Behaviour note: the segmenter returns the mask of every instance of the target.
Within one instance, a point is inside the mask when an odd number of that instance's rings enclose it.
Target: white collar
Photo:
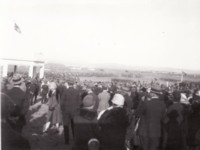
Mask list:
[[[98,115],[97,119],[98,121],[101,117],[105,112],[105,111],[109,110],[113,110],[111,109],[118,107],[123,108],[123,106],[110,106],[110,107],[106,109],[101,111]]]

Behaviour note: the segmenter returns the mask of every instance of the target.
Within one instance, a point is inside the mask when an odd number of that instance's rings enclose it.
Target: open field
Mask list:
[[[139,79],[142,83],[143,81],[146,82],[150,82],[155,79],[161,83],[166,83],[167,81],[170,82],[180,82],[181,80],[181,75],[169,74],[165,73],[167,74],[151,73],[140,73],[140,77],[136,77],[134,76],[130,78],[131,77],[94,77],[96,76],[90,77],[80,77],[80,80],[83,81],[87,80],[88,81],[96,81],[94,82],[103,81],[101,82],[112,81],[110,80],[114,78],[116,79],[120,79],[138,81]],[[195,76],[197,77],[190,75],[186,76],[184,76],[183,81],[192,82],[200,82],[200,76]]]

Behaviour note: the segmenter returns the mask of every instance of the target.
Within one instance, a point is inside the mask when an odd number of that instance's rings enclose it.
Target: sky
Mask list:
[[[153,67],[163,67],[183,69],[200,70],[200,0],[20,0],[16,1],[10,0],[2,0],[0,6],[0,45],[1,57],[8,58],[30,59],[39,53],[43,53],[43,57],[47,62],[54,61],[64,63],[73,62],[77,64],[121,64],[130,66]],[[21,34],[14,30],[15,23],[20,27]]]

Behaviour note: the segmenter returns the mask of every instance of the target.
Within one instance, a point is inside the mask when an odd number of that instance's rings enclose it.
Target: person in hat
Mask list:
[[[96,112],[99,106],[99,100],[98,95],[94,94],[96,93],[94,92],[92,87],[87,87],[87,95],[85,96],[89,95],[93,97],[95,103],[93,108]]]
[[[49,105],[49,110],[47,114],[47,119],[46,123],[44,127],[43,133],[46,133],[48,130],[51,124],[54,125],[56,125],[56,130],[59,131],[59,126],[62,122],[61,110],[60,105],[60,98],[57,93],[56,88],[57,90],[57,86],[55,82],[51,82],[49,85],[49,92],[48,96],[49,94],[48,102],[49,100],[48,107]]]
[[[145,100],[146,101],[141,102],[138,107],[135,113],[140,119],[138,130],[138,135],[140,136],[142,149],[145,150],[152,150],[159,149],[160,140],[161,136],[161,122],[163,118],[165,111],[166,106],[162,100],[160,100],[160,97],[158,93],[156,91],[154,94],[153,90],[150,90],[150,94],[149,92]]]
[[[99,140],[94,138],[92,140],[91,138],[88,142],[88,149],[91,150],[99,150],[100,146]]]
[[[119,94],[115,94],[113,98],[112,99],[112,106],[105,110],[99,113],[98,118],[98,122],[100,129],[100,149],[107,150],[123,150],[125,146],[125,141],[126,129],[128,125],[128,118],[126,112],[127,111],[123,108],[125,100],[123,95]]]
[[[25,150],[31,150],[30,145],[27,139],[23,137],[20,133],[17,132],[11,127],[9,121],[8,123],[8,118],[10,114],[10,109],[9,109],[13,104],[9,97],[4,93],[2,91],[0,92],[1,96],[1,149],[4,150],[16,150],[20,149]],[[0,87],[3,89],[6,87],[4,85]]]
[[[82,105],[78,110],[76,114],[75,114],[73,118],[74,124],[74,150],[89,150],[88,148],[88,144],[89,140],[94,139],[92,138],[98,139],[98,132],[97,115],[97,111],[94,111],[93,109],[95,102],[92,96],[90,95],[86,95],[83,100]]]
[[[74,128],[73,117],[76,111],[80,108],[81,102],[81,100],[80,95],[78,90],[73,87],[74,83],[71,79],[70,81],[69,79],[68,84],[69,87],[64,89],[63,93],[61,97],[61,107],[63,119],[64,129],[65,144],[68,145],[69,143],[69,130],[71,126],[73,136],[74,134]]]
[[[176,90],[173,93],[173,102],[168,108],[165,115],[164,120],[164,147],[170,149],[175,149],[180,150],[184,149],[184,135],[183,137],[184,129],[183,127],[184,123],[184,107],[182,103],[181,105],[181,95],[180,91]]]
[[[47,80],[44,80],[42,84],[41,89],[42,90],[41,93],[42,98],[41,101],[42,104],[49,102],[48,101],[47,95],[49,90],[47,82]]]
[[[136,109],[138,107],[139,101],[139,94],[137,90],[137,86],[135,85],[131,87],[131,95],[130,95],[133,102],[133,109]]]
[[[19,74],[14,74],[12,80],[13,88],[9,90],[8,89],[7,95],[8,95],[15,106],[11,112],[10,113],[10,123],[11,125],[16,131],[21,132],[23,127],[25,124],[26,123],[25,116],[27,112],[29,107],[29,103],[26,96],[26,92],[22,90],[20,86],[21,86],[24,81]],[[14,122],[11,120],[15,120]]]
[[[188,117],[188,125],[187,132],[188,130],[187,139],[187,144],[189,147],[189,148],[193,150],[193,149],[197,149],[197,148],[200,144],[199,145],[198,139],[200,139],[198,136],[199,136],[200,130],[200,90],[197,90],[194,94],[194,95],[191,106],[191,111]]]

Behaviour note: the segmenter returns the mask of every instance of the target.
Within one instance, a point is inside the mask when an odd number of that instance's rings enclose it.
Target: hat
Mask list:
[[[49,85],[49,89],[51,90],[55,90],[57,87],[56,83],[55,82],[51,82]]]
[[[71,79],[66,82],[70,85],[74,85],[74,81]]]
[[[124,96],[120,94],[115,94],[112,100],[112,103],[117,105],[122,106],[124,105],[124,100],[125,102]]]
[[[88,142],[88,146],[89,150],[98,150],[100,146],[99,140],[98,140],[94,138],[90,139]]]
[[[153,93],[157,95],[162,95],[164,93],[160,90],[154,89],[152,87],[151,92],[152,93]]]
[[[84,97],[83,102],[83,107],[90,107],[94,105],[94,103],[95,103],[92,95],[88,95]]]
[[[13,85],[18,85],[22,83],[24,81],[19,74],[14,74],[11,82]]]
[[[200,90],[198,90],[195,94],[196,96],[200,96]]]
[[[181,97],[180,102],[184,104],[189,104],[188,98],[187,98],[185,93],[181,93]]]
[[[130,88],[126,87],[122,87],[122,91],[129,92],[130,90]]]

